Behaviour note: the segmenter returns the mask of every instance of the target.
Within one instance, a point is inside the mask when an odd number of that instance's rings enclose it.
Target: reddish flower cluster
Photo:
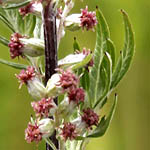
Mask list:
[[[62,135],[65,140],[65,141],[69,139],[70,140],[72,140],[76,138],[77,136],[77,132],[74,130],[76,130],[76,126],[74,124],[70,123],[64,123],[64,125],[62,129],[61,128],[62,132],[61,135]]]
[[[81,88],[74,88],[70,90],[68,94],[69,100],[69,101],[73,101],[78,104],[79,104],[79,103],[84,101],[85,95],[84,90]]]
[[[53,99],[49,98],[47,99],[43,98],[42,100],[36,102],[32,102],[31,105],[36,113],[37,116],[44,117],[49,117],[49,113],[50,109],[54,107],[53,103]]]
[[[77,78],[75,74],[74,74],[69,70],[64,71],[60,69],[58,70],[61,74],[59,83],[59,87],[60,86],[66,91],[67,89],[67,91],[71,88],[77,87],[78,83],[79,83],[79,79]]]
[[[88,128],[91,128],[92,125],[98,125],[99,117],[94,111],[89,108],[83,110],[84,114],[82,116],[82,121],[84,121],[87,125]]]
[[[35,122],[35,125],[34,125],[29,122],[27,129],[25,131],[25,140],[29,143],[30,143],[34,141],[37,143],[42,140],[42,134],[39,129],[39,127]]]
[[[16,75],[16,76],[20,81],[20,88],[22,85],[23,84],[25,83],[26,85],[29,80],[32,80],[33,76],[34,78],[36,74],[35,71],[34,67],[28,67],[25,71],[24,69],[22,70],[21,71],[19,75]]]
[[[93,27],[96,26],[97,23],[96,16],[95,12],[88,12],[88,7],[87,5],[85,9],[81,9],[81,12],[82,16],[80,18],[81,24],[80,25],[83,29],[86,28],[87,30],[95,28]]]
[[[29,15],[28,14],[33,12],[33,4],[36,2],[30,2],[30,3],[23,7],[19,9],[19,13],[23,16]]]
[[[15,33],[11,35],[10,43],[8,45],[10,48],[10,55],[13,60],[16,56],[17,57],[22,56],[22,52],[21,49],[25,46],[20,42],[19,38],[23,38],[22,37],[19,33]]]

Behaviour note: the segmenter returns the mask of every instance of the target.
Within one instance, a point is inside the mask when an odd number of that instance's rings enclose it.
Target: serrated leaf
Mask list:
[[[16,69],[26,69],[28,67],[25,65],[16,63],[7,61],[7,60],[0,59],[0,63],[8,66]]]
[[[102,118],[96,129],[89,135],[86,137],[94,138],[103,136],[106,132],[109,126],[114,114],[117,102],[117,95],[115,95],[115,97],[113,105],[107,117],[103,116],[105,117],[102,117]]]
[[[124,47],[122,53],[122,54],[119,59],[118,64],[116,67],[116,68],[113,75],[113,79],[111,87],[112,88],[116,87],[117,85],[123,77],[128,70],[131,63],[132,57],[133,59],[134,50],[135,46],[134,45],[134,35],[132,29],[132,27],[127,14],[124,10],[121,10],[123,17],[125,28],[125,38]]]
[[[99,92],[102,91],[101,88],[102,87],[100,83],[102,83],[101,72],[102,69],[101,68],[102,65],[101,64],[104,56],[104,52],[107,52],[108,42],[107,42],[109,38],[109,29],[104,17],[103,16],[103,15],[98,8],[96,12],[96,14],[98,23],[97,25],[96,32],[97,30],[96,39],[96,45],[94,53],[94,64],[91,70],[90,77],[90,81],[89,96],[91,103],[92,104],[96,103],[97,99],[98,101],[102,93]]]
[[[26,0],[26,1],[18,3],[12,3],[8,4],[4,7],[2,8],[7,9],[16,9],[24,6],[31,2],[31,0]]]
[[[8,46],[9,42],[10,41],[0,35],[0,43],[6,46]]]
[[[77,50],[81,51],[80,50],[80,47],[75,37],[74,40],[73,46],[74,52]]]

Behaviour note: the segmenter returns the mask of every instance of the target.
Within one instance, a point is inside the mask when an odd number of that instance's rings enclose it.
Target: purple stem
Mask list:
[[[51,1],[49,1],[47,5],[44,8],[43,12],[44,30],[45,49],[45,85],[49,79],[55,72],[55,70],[57,66],[57,40],[56,23],[56,13],[54,9],[52,3],[51,5]],[[54,132],[54,133],[50,138],[55,145],[58,150],[58,140],[56,138],[56,132]],[[46,150],[53,150],[47,143],[46,145]],[[55,101],[57,105],[57,97],[55,100]]]

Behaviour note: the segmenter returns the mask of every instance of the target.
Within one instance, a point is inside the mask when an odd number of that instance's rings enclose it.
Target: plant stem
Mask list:
[[[56,13],[54,9],[54,7],[51,1],[48,1],[44,6],[43,11],[43,15],[44,31],[45,49],[45,85],[49,79],[55,72],[55,70],[57,66],[57,41],[56,24]],[[55,145],[58,150],[58,140],[56,138],[56,130],[53,135],[50,138],[51,140]],[[53,150],[47,143],[46,145],[46,150]],[[57,99],[55,99],[55,103],[57,104]]]

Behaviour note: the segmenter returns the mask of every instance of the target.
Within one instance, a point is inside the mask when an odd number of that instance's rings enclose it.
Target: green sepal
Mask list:
[[[106,132],[109,126],[114,114],[117,102],[117,95],[115,95],[115,98],[111,109],[107,117],[103,116],[105,117],[102,117],[102,118],[96,129],[89,135],[86,137],[94,138],[103,136]]]
[[[6,60],[0,59],[0,63],[8,66],[16,69],[26,69],[28,67],[25,65],[16,63],[7,61]]]

